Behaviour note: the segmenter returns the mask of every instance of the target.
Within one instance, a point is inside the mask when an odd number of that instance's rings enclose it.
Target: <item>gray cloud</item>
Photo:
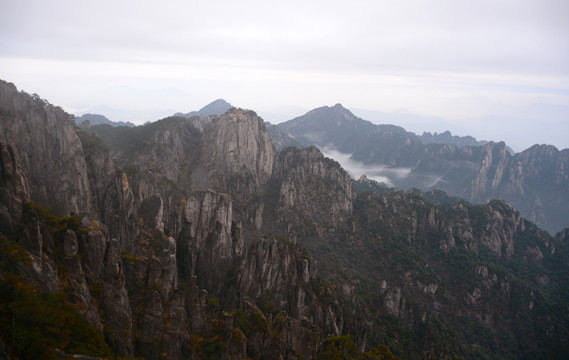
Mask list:
[[[569,2],[562,0],[457,1],[453,0],[346,1],[330,0],[271,2],[257,0],[231,1],[139,1],[5,0],[0,5],[0,75],[27,91],[36,92],[67,109],[81,108],[86,99],[106,100],[101,95],[120,84],[145,89],[181,88],[189,98],[167,107],[179,106],[182,111],[199,108],[212,99],[227,96],[232,103],[270,114],[275,107],[294,105],[309,109],[339,102],[351,107],[389,112],[400,110],[432,117],[441,117],[458,123],[467,118],[484,118],[495,114],[490,102],[520,108],[539,103],[569,107],[569,22],[565,20],[569,10]],[[153,105],[141,102],[136,106],[160,108],[162,104],[157,100]]]
[[[96,58],[127,61],[148,59],[149,55],[175,62],[177,57],[182,58],[230,56],[240,59],[308,69],[365,69],[401,68],[467,71],[518,71],[538,73],[555,71],[568,74],[569,46],[566,41],[569,29],[565,16],[569,11],[569,4],[563,0],[457,2],[449,0],[432,2],[416,1],[290,1],[277,4],[263,1],[172,1],[168,2],[134,1],[56,1],[44,2],[19,0],[5,2],[0,20],[4,53],[24,53],[37,56]]]

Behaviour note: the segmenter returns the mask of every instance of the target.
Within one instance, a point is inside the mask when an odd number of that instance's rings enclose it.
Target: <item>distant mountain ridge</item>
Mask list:
[[[88,113],[83,115],[75,117],[75,121],[77,125],[84,127],[88,125],[90,126],[99,125],[109,125],[115,127],[121,126],[132,127],[137,126],[131,122],[127,122],[119,121],[117,122],[109,120],[108,118],[103,115],[97,114],[92,114]]]
[[[292,146],[300,148],[305,147],[306,145],[295,139],[290,135],[286,132],[281,129],[278,125],[270,124],[272,123],[265,122],[265,126],[266,126],[275,147],[279,152],[285,148]]]
[[[473,202],[484,203],[492,199],[503,199],[511,203],[526,217],[553,233],[569,225],[569,148],[561,151],[552,146],[537,145],[515,155],[503,142],[479,142],[470,137],[454,137],[450,133],[434,134],[425,133],[420,137],[400,127],[392,125],[377,125],[357,117],[341,105],[337,104],[331,107],[320,107],[292,120],[278,124],[279,128],[291,135],[295,140],[307,145],[313,145],[325,150],[330,149],[345,154],[371,177],[375,174],[377,179],[384,179],[388,185],[403,189],[419,188],[424,190],[439,189]]]
[[[453,144],[458,147],[471,146],[481,146],[487,143],[487,141],[479,141],[471,136],[461,136],[453,135],[448,129],[447,131],[440,133],[423,132],[423,134],[417,137],[424,143]]]

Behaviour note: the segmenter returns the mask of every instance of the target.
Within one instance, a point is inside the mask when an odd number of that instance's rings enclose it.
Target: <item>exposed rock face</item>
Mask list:
[[[241,202],[245,201],[253,194],[258,195],[269,180],[272,174],[276,156],[276,152],[262,119],[253,112],[237,109],[232,109],[219,118],[213,121],[211,127],[206,132],[206,145],[208,176],[208,182],[218,189],[235,195],[237,200]]]
[[[111,239],[106,250],[105,264],[103,270],[102,278],[104,285],[102,291],[102,307],[106,326],[110,329],[109,340],[114,349],[122,356],[132,357],[134,353],[132,338],[133,331],[132,326],[132,312],[127,292],[125,286],[125,280],[121,256],[120,243],[115,239]]]
[[[303,259],[298,254],[290,249],[291,245],[285,243],[285,239],[264,237],[252,246],[247,253],[240,279],[240,294],[251,299],[256,299],[270,292],[271,301],[276,309],[283,309],[299,320],[309,318],[309,314],[305,312],[308,308],[304,302],[306,292],[304,287],[310,280],[315,278],[316,271],[315,264],[310,262],[311,259]]]
[[[336,161],[325,158],[317,148],[287,148],[277,155],[262,121],[254,112],[236,109],[208,119],[172,117],[142,127],[113,129],[91,126],[88,133],[70,126],[68,115],[40,100],[17,92],[13,86],[3,83],[0,93],[0,257],[14,266],[8,270],[26,277],[39,291],[64,292],[66,301],[104,336],[117,355],[152,359],[207,358],[230,359],[311,359],[321,352],[324,339],[329,336],[352,335],[359,352],[384,342],[405,358],[475,358],[556,357],[568,348],[563,336],[569,329],[566,298],[568,253],[566,230],[553,238],[522,217],[511,205],[499,200],[480,207],[440,194],[404,193],[383,188],[364,178],[356,185],[367,190],[356,194],[354,182]],[[532,161],[510,156],[502,144],[489,144],[483,149],[434,144],[415,166],[430,169],[444,166],[431,159],[452,154],[452,160],[476,176],[474,187],[483,196],[485,187],[500,192],[511,177],[512,161],[519,161],[523,170]],[[351,121],[348,111],[336,105],[334,125],[341,129],[343,120]],[[55,172],[31,161],[44,153]],[[401,128],[387,127],[391,137],[406,137]],[[527,191],[527,179],[515,185],[514,191]],[[565,157],[554,149],[538,148],[551,156]],[[565,175],[560,171],[552,176],[563,187]],[[5,279],[6,264],[0,262],[0,281]],[[478,170],[478,156],[486,159]],[[436,206],[425,198],[438,199]],[[26,256],[10,258],[15,252]],[[94,134],[100,132],[106,144]]]
[[[476,176],[472,183],[471,197],[478,198],[482,196],[486,196],[490,199],[495,198],[493,193],[495,192],[504,177],[504,172],[507,167],[508,155],[505,144],[502,142],[498,144],[490,143],[483,147],[482,147],[480,156],[481,160],[481,164]]]
[[[21,168],[13,149],[12,145],[0,145],[0,162],[1,170],[0,193],[0,221],[3,221],[0,225],[6,232],[5,236],[15,230],[16,223],[21,216],[24,202],[30,200],[30,195],[28,182],[26,177]],[[39,252],[37,256],[42,256]]]
[[[48,206],[58,215],[66,215],[83,212],[90,211],[90,191],[86,165],[80,140],[77,135],[72,118],[60,108],[50,105],[45,101],[17,91],[14,85],[1,81],[0,86],[0,141],[4,146],[8,146],[19,163],[22,171],[30,183],[30,197],[44,206]]]
[[[177,118],[167,119],[166,126],[158,127],[144,139],[144,143],[149,144],[150,148],[138,152],[137,156],[133,159],[142,171],[146,170],[155,171],[159,169],[160,175],[171,181],[179,181],[183,183],[187,181],[187,174],[185,174],[192,159],[191,154],[195,147],[200,145],[200,136],[193,127],[191,127],[187,120]],[[150,130],[153,124],[149,124]]]
[[[280,154],[278,166],[275,170],[275,178],[282,179],[278,185],[279,197],[278,219],[282,222],[292,224],[302,224],[307,219],[312,219],[316,231],[322,236],[329,229],[341,224],[345,224],[352,210],[355,194],[353,188],[353,183],[349,176],[335,161],[325,158],[318,149],[313,147],[304,149],[287,148]],[[285,229],[288,236],[294,239],[297,235],[293,229]]]
[[[232,214],[232,201],[228,195],[208,191],[191,198],[186,203],[184,210],[184,225],[177,241],[177,255],[181,272],[181,278],[187,282],[191,276],[197,276],[201,285],[214,294],[218,294],[223,291],[224,281],[234,259],[242,255],[243,241],[240,231],[240,224],[234,221]]]
[[[246,332],[248,339],[248,352],[258,358],[284,358],[288,356],[310,358],[315,354],[318,344],[327,335],[341,335],[344,323],[343,316],[337,304],[327,304],[319,301],[320,297],[316,276],[316,263],[305,250],[281,237],[265,236],[258,241],[252,244],[245,255],[238,282],[240,299],[239,307],[243,308],[246,316],[256,318],[264,324],[258,328],[248,328]],[[273,332],[278,332],[280,340],[273,339]],[[264,312],[252,302],[255,301],[263,307]],[[282,314],[289,314],[288,318]]]

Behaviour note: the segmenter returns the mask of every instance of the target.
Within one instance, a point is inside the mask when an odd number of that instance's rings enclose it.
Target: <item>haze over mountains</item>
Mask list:
[[[550,236],[505,201],[495,200],[479,205],[433,190],[394,190],[364,177],[354,181],[338,162],[325,157],[316,146],[276,148],[266,124],[254,111],[232,108],[221,115],[172,116],[138,127],[94,125],[81,129],[74,124],[73,117],[38,96],[30,96],[2,80],[0,92],[0,351],[14,357],[50,356],[56,353],[92,355],[102,358],[131,357],[151,359],[211,358],[226,359],[433,359],[538,359],[563,358],[569,343],[569,228]],[[445,181],[479,185],[470,191],[509,189],[513,163],[528,173],[516,182],[527,195],[538,182],[553,190],[558,183],[537,177],[545,168],[554,179],[566,179],[565,152],[546,147],[511,156],[504,144],[487,143],[481,146],[424,143],[415,135],[391,125],[378,126],[357,118],[340,105],[319,108],[282,125],[299,140],[322,141],[324,135],[341,151],[354,148],[354,154],[384,162],[382,173],[396,181],[426,179],[431,171],[445,171]],[[281,129],[278,139],[283,145],[290,137]],[[446,167],[457,164],[463,179]]]
[[[124,122],[120,121],[116,122],[110,120],[103,115],[95,114],[85,114],[80,116],[76,116],[75,119],[76,124],[83,127],[88,127],[94,125],[102,125],[104,124],[112,126],[121,126],[134,127],[135,124],[128,122]]]
[[[450,194],[477,203],[485,203],[493,199],[503,199],[511,203],[526,217],[552,233],[558,232],[569,224],[569,182],[567,178],[567,148],[560,151],[551,146],[543,145],[531,147],[517,154],[503,143],[480,141],[470,136],[454,136],[449,132],[417,135],[398,126],[390,125],[378,125],[359,118],[341,105],[315,109],[300,117],[276,125],[266,124],[278,151],[288,146],[316,146],[326,155],[338,161],[356,179],[363,175],[391,187],[402,189],[418,188],[425,190],[440,189]],[[234,106],[219,98],[198,111],[174,114],[189,118],[196,116],[204,118],[211,115],[221,115]]]
[[[402,189],[439,189],[473,202],[484,203],[492,199],[503,199],[509,202],[527,217],[552,233],[559,231],[569,223],[569,149],[559,150],[549,145],[536,145],[520,153],[514,154],[507,147],[505,143],[479,142],[470,137],[451,137],[449,133],[435,136],[428,134],[418,136],[394,125],[376,125],[358,118],[338,103],[332,107],[323,107],[310,111],[305,115],[277,125],[300,143],[318,146],[323,152],[339,161],[357,178],[363,174],[384,184]]]

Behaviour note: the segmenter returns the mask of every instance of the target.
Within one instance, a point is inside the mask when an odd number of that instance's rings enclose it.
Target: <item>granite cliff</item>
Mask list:
[[[569,254],[566,231],[551,237],[502,200],[478,205],[440,195],[394,191],[368,180],[353,181],[337,162],[324,157],[317,148],[275,150],[264,122],[253,112],[234,108],[219,116],[167,118],[141,127],[113,128],[101,124],[81,131],[68,114],[38,97],[19,92],[13,84],[0,82],[0,138],[2,171],[0,181],[0,287],[0,340],[6,355],[18,358],[80,354],[112,359],[117,356],[153,359],[208,358],[226,359],[395,358],[393,354],[410,359],[451,358],[552,358],[567,350]],[[498,172],[490,165],[487,174]]]

